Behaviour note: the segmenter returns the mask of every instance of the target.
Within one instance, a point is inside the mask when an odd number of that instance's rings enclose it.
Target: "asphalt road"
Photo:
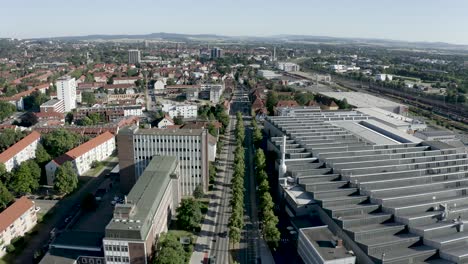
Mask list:
[[[211,259],[215,258],[217,264],[229,263],[229,247],[228,224],[231,213],[230,201],[231,199],[231,182],[233,171],[233,165],[235,144],[235,140],[232,136],[235,130],[231,129],[227,133],[226,137],[227,139],[227,151],[226,160],[222,161],[224,170],[224,177],[220,178],[216,183],[217,193],[220,197],[215,224],[215,231],[213,235],[213,243],[211,253]],[[235,127],[235,119],[231,119],[230,129]]]
[[[252,131],[248,126],[250,125],[250,121],[244,121],[244,122],[246,129],[246,145],[245,153],[246,169],[244,181],[245,191],[244,199],[245,211],[244,220],[245,224],[241,241],[239,248],[238,261],[241,263],[256,263],[260,255],[259,252],[259,242],[260,236],[257,209],[256,191],[255,176],[253,170],[253,161],[254,151],[252,139]],[[248,119],[244,117],[244,120]]]

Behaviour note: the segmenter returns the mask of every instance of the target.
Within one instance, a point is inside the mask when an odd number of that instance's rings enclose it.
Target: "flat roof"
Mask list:
[[[379,108],[373,107],[369,107],[371,108],[360,108],[356,109],[357,111],[376,118],[394,126],[399,127],[405,127],[403,126],[410,127],[413,123],[416,124],[423,124],[422,122],[416,123],[414,123],[414,120],[410,118]]]
[[[52,106],[56,104],[62,100],[56,99],[50,99],[50,100],[42,104],[41,106]]]
[[[341,127],[349,131],[355,135],[371,143],[379,145],[390,144],[398,144],[399,142],[383,135],[366,127],[363,126],[356,122],[344,121],[335,121],[330,123],[336,126]]]
[[[147,134],[154,135],[167,135],[188,136],[198,136],[202,134],[205,129],[159,129],[153,128],[151,129],[138,129],[135,133],[135,135],[149,135]]]
[[[60,248],[64,246],[68,247],[93,248],[99,251],[102,247],[102,239],[104,236],[102,232],[91,232],[71,230],[67,230],[59,234],[54,240],[51,244],[52,247]]]
[[[326,225],[317,227],[305,228],[298,230],[303,233],[305,237],[312,245],[317,251],[320,255],[325,261],[353,257],[355,257],[349,254],[344,246],[340,247],[335,247],[336,239],[337,239],[328,228]]]
[[[320,92],[320,94],[333,98],[341,100],[346,99],[349,104],[354,106],[358,108],[381,107],[399,107],[404,105],[385,99],[371,95],[366,93],[356,92]]]
[[[152,219],[156,212],[161,202],[166,189],[171,181],[171,176],[179,164],[175,156],[154,156],[153,158],[135,184],[126,198],[126,204],[117,204],[114,210],[114,216],[110,222],[106,227],[106,238],[112,238],[111,233],[117,231],[121,238],[144,240],[151,227]],[[126,212],[130,211],[130,217],[126,218],[120,218],[115,216],[119,214],[119,211]]]

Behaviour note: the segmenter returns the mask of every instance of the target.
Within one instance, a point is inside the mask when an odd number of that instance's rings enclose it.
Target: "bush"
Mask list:
[[[15,247],[11,244],[10,244],[6,246],[6,252],[9,253],[13,253],[15,251]]]

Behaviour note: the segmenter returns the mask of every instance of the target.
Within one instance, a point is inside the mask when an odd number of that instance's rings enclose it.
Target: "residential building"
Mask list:
[[[198,116],[197,105],[191,105],[175,104],[177,105],[169,104],[163,104],[162,111],[166,112],[172,118],[176,117],[191,118],[195,118]]]
[[[170,116],[166,114],[158,123],[157,127],[160,129],[167,128],[168,126],[172,126],[176,124],[174,123],[173,119]]]
[[[72,162],[74,168],[78,176],[82,175],[91,168],[92,163],[95,161],[102,161],[112,155],[116,149],[115,138],[113,134],[109,132],[106,132],[86,142],[49,162],[45,167],[46,168],[47,180],[48,185],[53,185],[55,178],[55,173],[58,167],[68,161]]]
[[[206,191],[208,187],[209,142],[208,140],[211,136],[206,129],[141,129],[134,126],[121,129],[117,136],[117,143],[119,147],[118,155],[119,159],[120,173],[122,190],[124,193],[128,192],[145,169],[154,155],[161,156],[167,155],[176,156],[179,160],[180,164],[181,188],[182,195],[188,196],[191,195],[196,187],[201,184]]]
[[[221,58],[225,55],[224,54],[223,50],[218,47],[215,47],[211,49],[211,58],[213,59],[217,58]]]
[[[300,66],[298,64],[289,62],[277,62],[276,67],[280,70],[288,72],[295,72],[300,71]]]
[[[103,118],[104,122],[113,122],[122,118],[122,117],[135,116],[143,116],[143,111],[142,113],[143,107],[140,105],[123,105],[121,106],[117,106],[95,107],[89,107],[79,108],[74,114],[74,119],[79,120],[94,113],[99,113]]]
[[[37,222],[36,209],[34,203],[25,196],[23,196],[8,207],[4,211],[0,213],[0,257],[4,256],[7,252],[6,251],[6,245],[9,245],[14,238],[21,237],[23,236],[35,226]]]
[[[61,113],[65,113],[65,109],[64,100],[54,99],[52,99],[40,105],[40,112],[48,113],[50,112]]]
[[[7,172],[9,172],[20,165],[24,161],[35,158],[37,146],[40,140],[41,136],[38,132],[32,131],[31,133],[16,143],[0,154],[0,163],[4,164]]]
[[[133,49],[128,51],[128,63],[131,64],[137,64],[141,62],[141,55],[139,50],[135,50]]]
[[[64,76],[60,78],[58,78],[56,83],[57,89],[57,98],[64,101],[64,104],[65,112],[69,112],[74,109],[76,108],[77,95],[76,92],[76,83],[75,78],[71,78],[70,76]]]
[[[117,204],[114,209],[113,218],[106,227],[103,241],[104,253],[107,264],[124,264],[128,263],[137,264],[144,264],[149,263],[158,240],[161,233],[167,232],[170,221],[174,217],[181,198],[179,181],[181,171],[177,158],[173,156],[152,156],[151,160],[128,194],[125,198],[124,204]]]

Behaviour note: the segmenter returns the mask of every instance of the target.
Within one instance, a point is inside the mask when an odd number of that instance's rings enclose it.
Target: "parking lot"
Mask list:
[[[118,183],[109,179],[105,180],[99,188],[103,188],[107,187],[108,191],[104,194],[100,201],[97,201],[97,206],[96,210],[88,212],[82,211],[78,218],[75,222],[69,229],[91,232],[100,232],[104,233],[105,228],[108,223],[112,219],[114,206],[111,202],[113,201],[115,196],[122,197],[119,191],[120,187]],[[112,183],[112,187],[108,189],[109,183]]]

